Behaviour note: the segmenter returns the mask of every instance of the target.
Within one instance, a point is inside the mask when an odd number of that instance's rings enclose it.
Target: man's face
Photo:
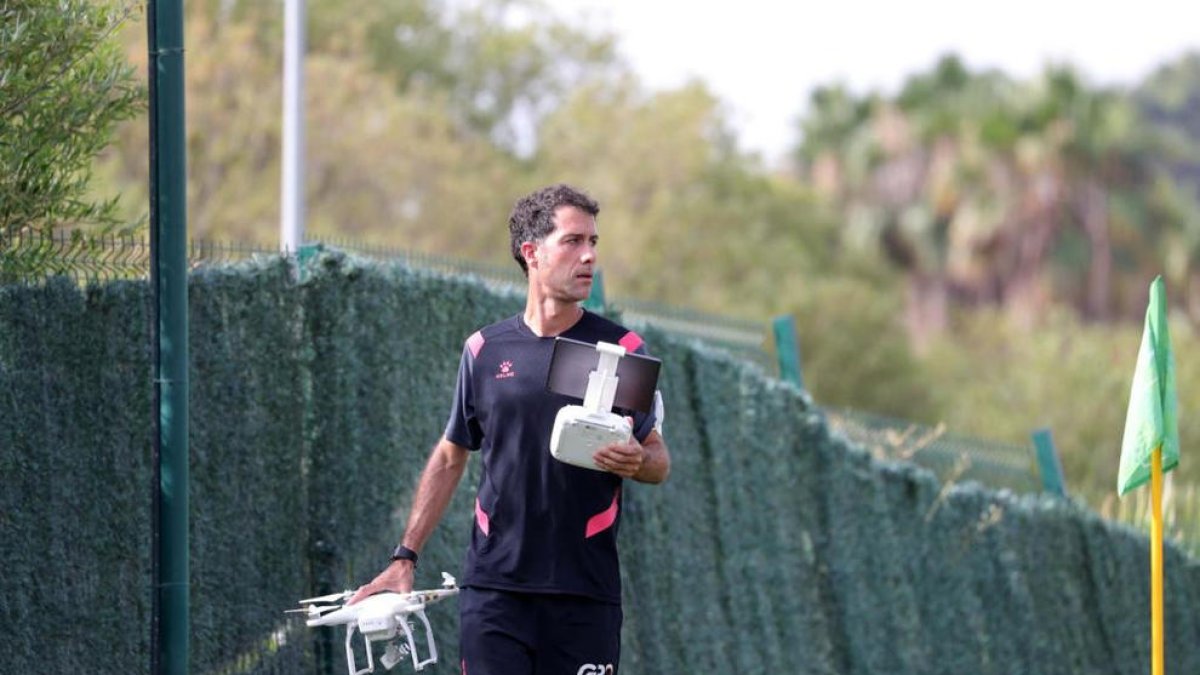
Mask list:
[[[577,302],[587,298],[591,290],[596,259],[597,227],[594,217],[573,206],[561,206],[554,212],[555,229],[540,242],[526,242],[523,247],[531,247],[533,260],[528,262],[531,272],[548,297],[565,302]]]

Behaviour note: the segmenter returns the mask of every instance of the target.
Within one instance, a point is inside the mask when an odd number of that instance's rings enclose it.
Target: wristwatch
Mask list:
[[[402,560],[407,560],[411,561],[415,569],[418,559],[418,555],[416,552],[400,543],[394,550],[391,556],[391,561]]]

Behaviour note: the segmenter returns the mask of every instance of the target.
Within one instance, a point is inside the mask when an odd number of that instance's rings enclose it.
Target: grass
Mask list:
[[[1164,481],[1163,502],[1164,540],[1173,542],[1195,557],[1200,557],[1200,487],[1193,485],[1175,486],[1172,474],[1167,474]],[[1151,527],[1151,491],[1148,486],[1144,486],[1119,499],[1114,493],[1105,498],[1098,512],[1107,519],[1127,524],[1148,533]]]

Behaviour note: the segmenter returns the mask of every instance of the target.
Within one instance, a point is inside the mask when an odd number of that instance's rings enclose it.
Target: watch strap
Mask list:
[[[401,544],[394,549],[394,550],[391,556],[391,561],[404,560],[410,560],[415,568],[419,556],[415,551]]]

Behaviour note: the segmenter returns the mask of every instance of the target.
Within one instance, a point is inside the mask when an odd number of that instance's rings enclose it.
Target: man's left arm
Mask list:
[[[657,484],[666,480],[670,471],[670,456],[667,446],[657,430],[652,430],[646,437],[644,441],[639,443],[636,437],[631,437],[628,443],[608,445],[597,451],[593,457],[596,464],[601,468],[626,478],[630,478],[639,482]]]

